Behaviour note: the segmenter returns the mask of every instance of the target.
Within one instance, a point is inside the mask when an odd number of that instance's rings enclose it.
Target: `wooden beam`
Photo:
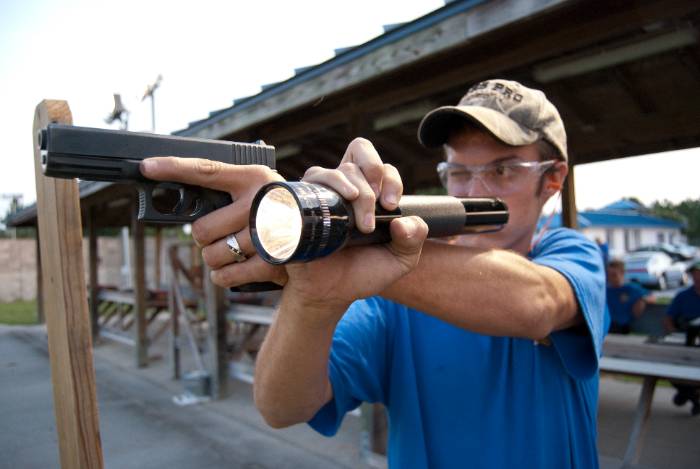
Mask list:
[[[36,235],[36,274],[37,294],[36,298],[37,304],[37,323],[44,324],[45,320],[44,298],[42,274],[42,265],[39,230],[38,231],[38,225],[35,231]]]
[[[99,337],[99,314],[98,307],[99,303],[98,294],[99,285],[98,270],[99,261],[98,256],[97,229],[96,230],[97,216],[97,212],[95,207],[89,207],[88,224],[89,250],[89,303],[93,342]]]
[[[208,367],[210,371],[211,385],[211,398],[220,399],[226,397],[228,393],[228,367],[229,363],[227,349],[226,310],[224,290],[213,283],[210,279],[210,269],[206,264],[203,278],[208,331],[207,341],[208,345]]]
[[[148,346],[146,316],[146,291],[147,289],[145,275],[145,246],[144,225],[137,220],[137,213],[134,200],[134,205],[132,208],[132,217],[130,233],[130,239],[132,278],[132,283],[134,295],[134,308],[133,312],[135,319],[134,337],[136,356],[135,355],[137,367],[146,367],[148,364]]]
[[[155,283],[155,287],[158,291],[161,287],[161,263],[162,255],[161,257],[162,245],[162,227],[158,225],[155,229],[155,277],[154,281]]]
[[[575,166],[571,165],[569,168],[569,173],[565,181],[562,191],[562,225],[574,229],[578,229],[577,218],[577,212],[575,196],[575,181],[574,174]]]
[[[91,469],[104,467],[99,428],[92,346],[92,338],[88,310],[82,252],[82,229],[77,181],[48,178],[43,176],[41,164],[41,153],[37,137],[39,130],[54,122],[66,124],[72,124],[71,113],[66,101],[44,100],[36,108],[33,128],[35,173],[37,197],[38,226],[41,234],[40,243],[43,285],[41,289],[44,297],[54,402],[54,409],[61,465],[62,469]]]

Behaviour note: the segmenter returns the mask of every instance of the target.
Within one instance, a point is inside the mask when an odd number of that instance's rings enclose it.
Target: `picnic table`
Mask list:
[[[700,386],[700,347],[687,347],[682,343],[674,340],[655,342],[644,336],[627,336],[611,334],[605,339],[603,354],[599,364],[601,372],[634,376],[644,378],[627,447],[621,467],[626,468],[638,463],[644,436],[650,417],[654,391],[659,379],[666,379],[681,383]]]

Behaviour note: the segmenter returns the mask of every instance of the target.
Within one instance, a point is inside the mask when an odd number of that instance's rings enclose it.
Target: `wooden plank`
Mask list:
[[[267,306],[252,305],[236,303],[233,303],[225,315],[228,320],[268,326],[272,324],[275,308]]]
[[[690,384],[696,384],[700,385],[700,367],[677,365],[654,362],[648,362],[640,360],[613,358],[603,356],[600,360],[599,365],[601,371],[624,374],[632,376],[651,377],[680,381]]]
[[[100,327],[98,306],[99,302],[98,295],[99,288],[98,269],[98,256],[97,233],[96,225],[97,221],[96,207],[90,207],[88,214],[89,257],[89,303],[93,340],[99,336],[99,329]]]
[[[43,291],[42,268],[42,264],[39,231],[37,228],[36,233],[36,260],[37,264],[36,269],[37,298],[37,323],[41,324],[45,324],[44,296]]]
[[[134,291],[134,315],[136,326],[134,329],[134,339],[136,347],[135,352],[136,363],[137,367],[146,367],[148,364],[148,351],[147,328],[145,315],[146,309],[146,290],[145,267],[145,243],[144,228],[143,224],[138,221],[136,210],[132,206],[132,217],[130,231],[131,265],[132,271],[132,283]]]
[[[207,354],[211,380],[211,398],[216,399],[224,398],[228,393],[228,377],[229,373],[228,366],[226,309],[223,289],[215,285],[210,279],[210,269],[206,264],[203,277],[204,284],[205,306],[207,318],[208,330],[207,340],[209,353]]]
[[[700,348],[690,347],[679,345],[647,343],[647,338],[638,336],[630,336],[608,335],[605,340],[603,348],[604,357],[642,360],[649,362],[659,362],[669,364],[683,365],[700,367]]]
[[[41,235],[42,285],[43,304],[45,309],[57,434],[62,469],[91,469],[104,467],[99,428],[92,346],[92,337],[88,309],[82,252],[82,229],[77,182],[73,180],[62,180],[43,177],[41,165],[41,153],[37,140],[38,131],[53,122],[72,124],[72,117],[66,101],[44,100],[36,108],[33,127],[35,175],[36,180],[38,224]]]

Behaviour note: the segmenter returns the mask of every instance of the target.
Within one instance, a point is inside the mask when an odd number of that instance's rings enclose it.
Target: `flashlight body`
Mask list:
[[[359,245],[385,243],[391,241],[390,224],[394,218],[417,216],[423,219],[428,226],[428,238],[436,238],[467,234],[485,233],[500,230],[508,220],[508,213],[505,203],[499,199],[489,198],[460,198],[449,196],[431,196],[407,195],[401,197],[398,208],[392,211],[385,210],[378,202],[375,208],[375,230],[371,233],[363,233],[356,228],[353,220],[346,245]]]
[[[408,216],[418,216],[425,221],[429,229],[428,237],[442,237],[473,233],[484,233],[501,229],[508,221],[508,211],[504,202],[499,199],[487,198],[459,198],[448,196],[403,196],[396,210],[387,210],[377,204],[375,211],[375,230],[371,233],[364,233],[357,230],[352,204],[335,191],[323,185],[300,182],[274,182],[262,187],[252,202],[250,217],[251,238],[258,254],[270,264],[284,264],[290,262],[306,262],[326,256],[347,245],[361,245],[385,243],[391,241],[390,224],[393,219]],[[279,227],[280,217],[265,213],[266,202],[272,199],[280,190],[287,194],[285,205],[289,209],[284,211],[290,222],[297,220],[299,231],[291,239],[283,250],[273,250],[268,247],[277,246],[275,224]],[[281,223],[286,223],[284,216]]]

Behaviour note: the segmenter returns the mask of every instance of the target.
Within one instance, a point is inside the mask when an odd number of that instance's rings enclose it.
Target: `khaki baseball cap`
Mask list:
[[[470,121],[487,131],[497,139],[506,144],[516,146],[531,144],[540,139],[546,140],[558,150],[563,160],[568,161],[566,132],[560,116],[555,106],[548,100],[543,92],[523,86],[518,82],[500,79],[493,79],[478,83],[470,88],[457,106],[445,106],[437,108],[425,115],[418,128],[418,138],[421,144],[429,148],[439,147],[448,141],[450,132],[463,121]]]

